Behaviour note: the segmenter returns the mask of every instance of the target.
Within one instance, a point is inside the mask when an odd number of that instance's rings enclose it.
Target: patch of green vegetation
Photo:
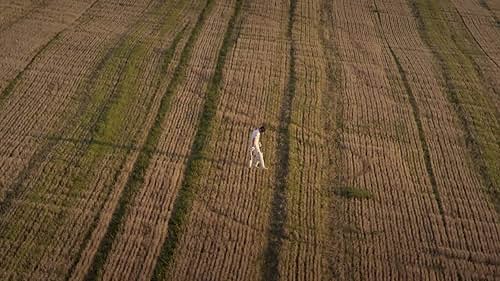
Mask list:
[[[21,76],[24,71],[22,71],[18,73],[14,79],[9,82],[6,88],[4,88],[4,89],[0,95],[0,104],[8,97],[15,87],[20,79]]]
[[[373,194],[368,190],[360,188],[358,188],[350,186],[346,186],[339,188],[335,189],[334,193],[338,196],[343,197],[347,199],[369,199],[373,198]]]
[[[343,224],[341,228],[342,232],[346,234],[360,234],[361,232],[360,228],[358,226],[350,224]]]
[[[141,95],[137,95],[138,89],[138,80],[141,76],[140,74],[146,53],[146,46],[142,45],[139,45],[134,47],[130,46],[132,50],[127,62],[121,78],[118,84],[117,89],[118,94],[113,99],[103,118],[102,122],[97,130],[95,140],[106,143],[117,143],[122,135],[129,120],[126,118],[127,112],[134,103],[135,99]],[[129,46],[124,47],[128,48]]]

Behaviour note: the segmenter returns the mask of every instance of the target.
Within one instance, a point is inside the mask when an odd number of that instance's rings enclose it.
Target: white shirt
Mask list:
[[[251,134],[250,145],[252,147],[260,148],[260,133],[259,129],[254,129]]]

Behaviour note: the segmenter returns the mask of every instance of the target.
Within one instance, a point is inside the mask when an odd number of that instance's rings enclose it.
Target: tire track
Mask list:
[[[328,280],[335,277],[336,267],[339,263],[338,246],[340,223],[332,211],[342,199],[336,193],[346,187],[340,185],[340,178],[334,178],[340,173],[341,165],[334,160],[341,155],[335,152],[336,145],[340,144],[338,123],[343,121],[336,114],[343,114],[342,110],[337,111],[341,102],[336,87],[340,86],[338,81],[334,76],[340,74],[333,63],[338,57],[331,41],[334,28],[328,29],[334,18],[331,4],[316,0],[299,0],[294,17],[293,38],[295,42],[295,55],[296,89],[292,103],[290,133],[290,167],[287,179],[287,220],[285,227],[288,238],[284,240],[280,256],[280,280]],[[360,157],[361,172],[352,175],[352,182],[369,172],[369,156],[360,154],[357,147],[351,147],[350,151],[354,157]]]
[[[17,74],[15,78],[8,83],[6,88],[1,92],[0,97],[0,109],[3,104],[3,103],[10,95],[14,88],[17,84],[26,70],[30,67],[37,57],[58,38],[62,31],[60,31],[39,49],[24,68]]]
[[[294,25],[294,18],[297,2],[296,0],[290,0],[289,14],[287,32],[287,37],[290,44],[289,55],[290,61],[288,71],[288,78],[287,89],[282,101],[280,111],[280,121],[278,131],[278,143],[277,148],[278,162],[279,164],[276,169],[276,185],[273,196],[271,205],[270,222],[267,245],[264,254],[263,280],[275,281],[280,280],[279,262],[280,258],[280,253],[283,245],[283,241],[286,237],[285,228],[285,223],[287,220],[287,203],[286,194],[288,187],[288,176],[290,168],[290,134],[289,129],[291,122],[291,114],[293,99],[295,95],[296,81],[295,63],[296,57],[296,48],[292,33]]]
[[[341,189],[345,184],[345,180],[342,176],[344,163],[341,156],[342,152],[345,148],[343,135],[344,131],[344,122],[343,118],[344,110],[343,106],[344,98],[341,91],[339,90],[342,86],[341,82],[343,78],[341,69],[335,62],[340,61],[338,51],[336,48],[332,32],[334,28],[334,6],[331,0],[323,0],[321,6],[322,10],[321,17],[322,29],[320,33],[320,37],[326,57],[327,69],[326,73],[327,81],[327,93],[323,95],[323,111],[326,117],[324,120],[324,131],[330,134],[333,143],[328,143],[326,147],[328,154],[328,158],[326,170],[332,173],[333,177],[326,180],[326,193],[328,197],[328,210],[332,210],[332,215],[328,216],[326,221],[322,222],[326,225],[327,232],[332,238],[332,248],[337,250],[330,252],[327,258],[328,262],[326,269],[326,276],[333,280],[339,280],[343,277],[344,267],[343,245],[341,229],[342,224],[345,224],[341,215],[344,207],[340,201],[335,199],[335,191]]]

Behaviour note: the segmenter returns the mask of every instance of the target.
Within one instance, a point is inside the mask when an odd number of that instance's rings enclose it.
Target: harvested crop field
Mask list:
[[[0,7],[0,280],[303,280],[500,280],[500,0],[299,0],[2,0]],[[248,168],[250,132],[263,124],[267,127],[260,140],[268,169]]]

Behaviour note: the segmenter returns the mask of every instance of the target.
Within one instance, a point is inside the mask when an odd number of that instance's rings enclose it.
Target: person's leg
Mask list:
[[[250,153],[249,168],[252,168],[254,164],[254,158],[255,148],[253,147],[251,147],[249,151]]]
[[[254,154],[254,164],[253,166],[257,168],[259,167],[260,163],[259,157],[258,150],[256,147],[253,152]]]
[[[261,168],[266,169],[267,169],[264,162],[264,158],[262,153],[260,149],[258,147],[256,150],[258,163],[260,163]]]

